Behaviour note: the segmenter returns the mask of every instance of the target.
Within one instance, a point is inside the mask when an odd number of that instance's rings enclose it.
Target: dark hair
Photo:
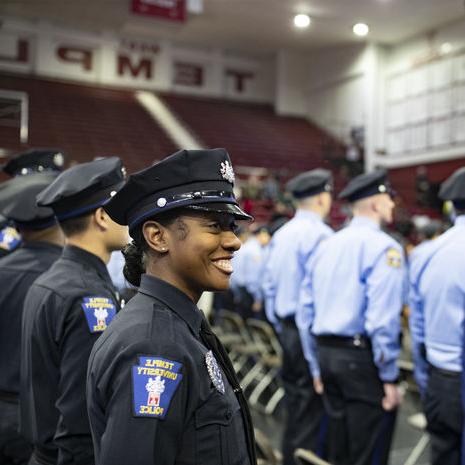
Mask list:
[[[92,213],[81,216],[72,218],[65,220],[59,221],[60,226],[64,233],[66,237],[70,237],[84,232],[89,226],[90,220]]]
[[[146,270],[146,266],[147,254],[149,247],[145,240],[142,230],[143,223],[141,223],[129,232],[132,238],[132,242],[125,247],[122,252],[125,259],[125,265],[123,269],[124,276],[129,283],[135,286],[140,286],[141,276]],[[146,221],[154,220],[166,227],[174,223],[177,219],[189,210],[178,208],[145,220]]]

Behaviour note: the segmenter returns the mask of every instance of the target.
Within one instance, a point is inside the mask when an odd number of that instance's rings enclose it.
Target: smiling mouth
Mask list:
[[[217,260],[213,261],[214,266],[222,272],[229,275],[233,272],[233,267],[231,261],[231,259],[219,259],[221,260]]]

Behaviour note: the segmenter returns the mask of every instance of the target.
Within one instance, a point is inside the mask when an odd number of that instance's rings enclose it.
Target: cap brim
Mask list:
[[[225,213],[233,215],[237,220],[252,221],[255,219],[250,215],[245,212],[236,204],[220,202],[217,203],[213,202],[211,203],[206,203],[202,204],[190,205],[185,208],[201,211],[221,213]]]

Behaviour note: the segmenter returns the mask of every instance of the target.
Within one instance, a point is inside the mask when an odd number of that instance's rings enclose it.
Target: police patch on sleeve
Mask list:
[[[152,356],[143,356],[139,358],[139,364],[132,367],[133,407],[133,415],[137,417],[150,417],[164,419],[168,411],[172,399],[183,377],[180,371],[182,367],[181,363],[158,357]]]
[[[388,265],[395,268],[400,268],[402,264],[402,255],[398,250],[394,248],[389,248],[391,249],[388,249],[386,254],[387,262]]]
[[[95,297],[85,297],[81,304],[91,333],[103,332],[108,326],[116,314],[116,308],[114,302],[110,298],[94,296]]]
[[[8,226],[0,230],[0,248],[7,251],[11,251],[15,249],[19,245],[21,241],[21,237],[17,230]]]

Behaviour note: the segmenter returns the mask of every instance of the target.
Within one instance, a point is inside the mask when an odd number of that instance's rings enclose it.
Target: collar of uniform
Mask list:
[[[465,215],[459,215],[455,220],[454,225],[457,226],[465,226]]]
[[[350,226],[354,226],[359,227],[359,226],[366,227],[379,230],[380,229],[380,225],[370,218],[365,216],[356,216],[350,221]]]
[[[71,245],[65,245],[62,256],[63,259],[67,259],[73,261],[77,261],[81,263],[86,266],[89,266],[93,268],[107,281],[111,283],[111,279],[106,266],[102,259],[98,257],[98,256],[79,247]]]
[[[21,247],[24,248],[37,250],[38,249],[44,249],[53,250],[58,252],[62,252],[62,247],[56,244],[44,241],[25,241],[22,245]]]
[[[301,209],[298,209],[295,214],[295,218],[299,218],[310,219],[314,221],[322,221],[321,217],[313,211]]]
[[[200,328],[203,316],[198,308],[187,295],[174,286],[162,280],[144,273],[141,278],[141,283],[138,292],[151,296],[164,303],[181,318],[187,323],[193,333],[198,335]]]

